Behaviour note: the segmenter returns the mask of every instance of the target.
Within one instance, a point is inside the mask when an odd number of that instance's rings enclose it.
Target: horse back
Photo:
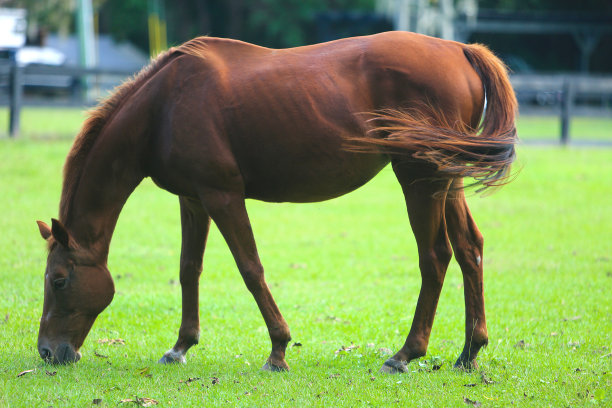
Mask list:
[[[165,171],[194,165],[174,179],[212,174],[210,168],[223,168],[243,185],[247,196],[270,201],[317,201],[342,195],[364,184],[388,163],[389,157],[382,154],[359,154],[347,151],[343,144],[347,138],[364,136],[370,128],[366,113],[389,108],[401,110],[423,102],[434,104],[458,119],[471,123],[480,118],[482,110],[482,86],[477,75],[463,55],[461,44],[408,33],[393,32],[372,36],[351,38],[317,45],[280,50],[270,49],[232,40],[204,38],[205,50],[200,58],[186,56],[173,60],[168,68],[164,111],[170,115],[160,115],[158,153],[164,157]]]

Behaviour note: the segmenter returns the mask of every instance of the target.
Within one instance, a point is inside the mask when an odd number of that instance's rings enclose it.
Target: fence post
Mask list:
[[[9,125],[9,137],[15,137],[19,135],[20,127],[20,113],[22,102],[23,83],[22,76],[23,71],[16,61],[16,53],[15,51],[11,57],[10,84],[10,102]]]
[[[561,113],[561,143],[564,145],[568,144],[570,135],[570,124],[572,112],[574,101],[574,87],[570,78],[566,78],[563,83]]]

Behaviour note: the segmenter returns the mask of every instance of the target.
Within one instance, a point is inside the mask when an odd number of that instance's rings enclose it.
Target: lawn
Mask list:
[[[377,372],[390,351],[401,347],[409,328],[420,284],[415,243],[409,227],[399,186],[388,168],[365,187],[342,198],[319,204],[272,204],[250,201],[248,207],[269,285],[292,330],[293,340],[286,356],[292,371],[273,375],[259,370],[269,352],[268,334],[254,301],[244,286],[226,246],[215,227],[211,230],[201,286],[202,341],[189,352],[186,366],[162,366],[155,363],[175,341],[180,319],[180,287],[177,280],[180,243],[178,200],[145,180],[123,208],[111,247],[109,265],[118,291],[111,306],[98,318],[81,351],[84,357],[77,365],[47,366],[37,355],[36,340],[42,304],[45,246],[34,221],[57,216],[63,161],[82,113],[44,110],[24,113],[24,137],[18,140],[0,139],[1,230],[0,287],[0,407],[39,406],[137,406],[127,399],[164,406],[458,406],[610,406],[612,402],[612,216],[612,149],[523,145],[518,148],[520,173],[515,181],[489,197],[469,196],[470,207],[485,237],[485,287],[490,344],[479,356],[480,370],[468,373],[451,368],[462,347],[464,305],[461,272],[453,261],[446,277],[427,356],[410,364],[410,373],[392,376]],[[556,132],[548,120],[519,121],[519,133]],[[584,121],[585,132],[607,124]]]

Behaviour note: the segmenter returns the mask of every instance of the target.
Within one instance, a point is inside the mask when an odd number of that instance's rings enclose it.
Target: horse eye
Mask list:
[[[53,284],[54,288],[59,290],[63,289],[67,286],[68,280],[65,278],[60,278],[55,280],[54,279]]]

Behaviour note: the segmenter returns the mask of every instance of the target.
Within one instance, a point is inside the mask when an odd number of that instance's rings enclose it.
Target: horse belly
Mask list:
[[[332,155],[299,156],[293,159],[289,157],[263,164],[256,171],[243,174],[245,181],[245,192],[247,197],[270,202],[316,202],[335,198],[350,192],[360,187],[369,181],[385,167],[389,160],[386,156],[373,154],[355,154],[343,151],[339,151]]]

